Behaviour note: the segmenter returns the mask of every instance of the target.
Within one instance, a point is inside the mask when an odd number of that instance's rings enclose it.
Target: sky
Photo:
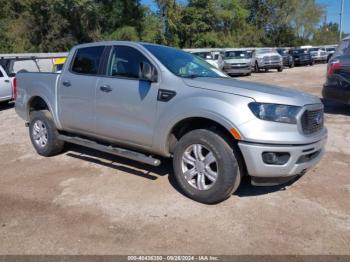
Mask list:
[[[341,0],[317,0],[315,1],[319,3],[326,6],[327,14],[327,22],[335,22],[339,23],[340,19],[339,15],[340,11]],[[350,0],[344,0],[343,22],[343,32],[350,33]]]
[[[334,22],[339,23],[340,19],[339,17],[340,9],[340,4],[341,0],[316,0],[316,2],[321,4],[325,6],[326,7],[327,15],[327,22]],[[350,0],[344,0],[343,24],[343,32],[350,33]],[[141,0],[141,3],[155,7],[154,2],[153,0]],[[185,2],[185,0],[180,0],[180,2]]]

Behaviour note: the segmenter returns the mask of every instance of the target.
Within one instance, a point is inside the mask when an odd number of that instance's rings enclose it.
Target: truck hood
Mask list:
[[[275,52],[268,52],[270,53],[256,54],[257,59],[258,58],[261,58],[273,56],[281,56],[279,53]]]
[[[225,59],[224,61],[225,63],[234,64],[242,64],[246,63],[247,64],[251,62],[251,59]]]
[[[253,99],[258,102],[267,103],[285,104],[289,105],[302,106],[309,104],[321,103],[320,99],[313,95],[288,88],[281,87],[259,83],[248,82],[227,78],[216,78],[202,77],[200,78],[189,79],[185,78],[183,79],[186,85],[196,88],[198,88],[242,96],[249,97]]]

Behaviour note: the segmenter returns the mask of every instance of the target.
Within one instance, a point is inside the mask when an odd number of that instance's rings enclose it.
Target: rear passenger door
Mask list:
[[[140,63],[146,62],[154,66],[145,55],[132,46],[112,46],[110,53],[105,72],[105,76],[100,78],[96,87],[96,128],[99,135],[104,138],[130,145],[136,145],[149,148],[152,144],[157,106],[157,101],[158,83],[153,83],[139,79]]]
[[[85,47],[77,49],[71,62],[70,65],[67,64],[60,80],[58,91],[59,118],[63,128],[69,131],[77,131],[81,133],[95,133],[95,90],[100,72],[100,67],[105,46],[94,46],[92,47]]]

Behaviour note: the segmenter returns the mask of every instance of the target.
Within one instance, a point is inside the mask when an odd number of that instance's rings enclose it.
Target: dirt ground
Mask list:
[[[172,179],[172,161],[165,161],[158,169],[72,145],[67,152],[57,157],[43,158],[35,153],[28,136],[28,131],[11,106],[0,108],[0,254],[183,254],[350,254],[350,107],[326,102],[325,107],[329,138],[326,155],[318,165],[297,181],[284,187],[253,187],[246,180],[235,195],[221,204],[209,206],[197,203],[179,193]],[[246,81],[257,81],[287,86],[319,95],[325,78],[326,65],[316,65],[312,67],[302,67],[276,72],[255,74],[240,79]]]

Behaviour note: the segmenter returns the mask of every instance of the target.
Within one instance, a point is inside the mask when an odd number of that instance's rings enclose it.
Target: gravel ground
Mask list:
[[[67,152],[57,157],[43,158],[35,153],[22,120],[17,117],[12,106],[0,107],[0,254],[204,254],[350,254],[350,107],[326,102],[326,124],[329,130],[329,140],[326,154],[321,162],[300,179],[284,187],[253,187],[246,180],[235,195],[221,204],[209,206],[197,203],[180,194],[173,182],[171,161],[164,161],[160,167],[155,168],[76,146],[71,146]],[[319,95],[325,78],[326,65],[285,69],[281,74],[276,72],[255,74],[240,79],[246,81],[256,81],[287,86]]]

